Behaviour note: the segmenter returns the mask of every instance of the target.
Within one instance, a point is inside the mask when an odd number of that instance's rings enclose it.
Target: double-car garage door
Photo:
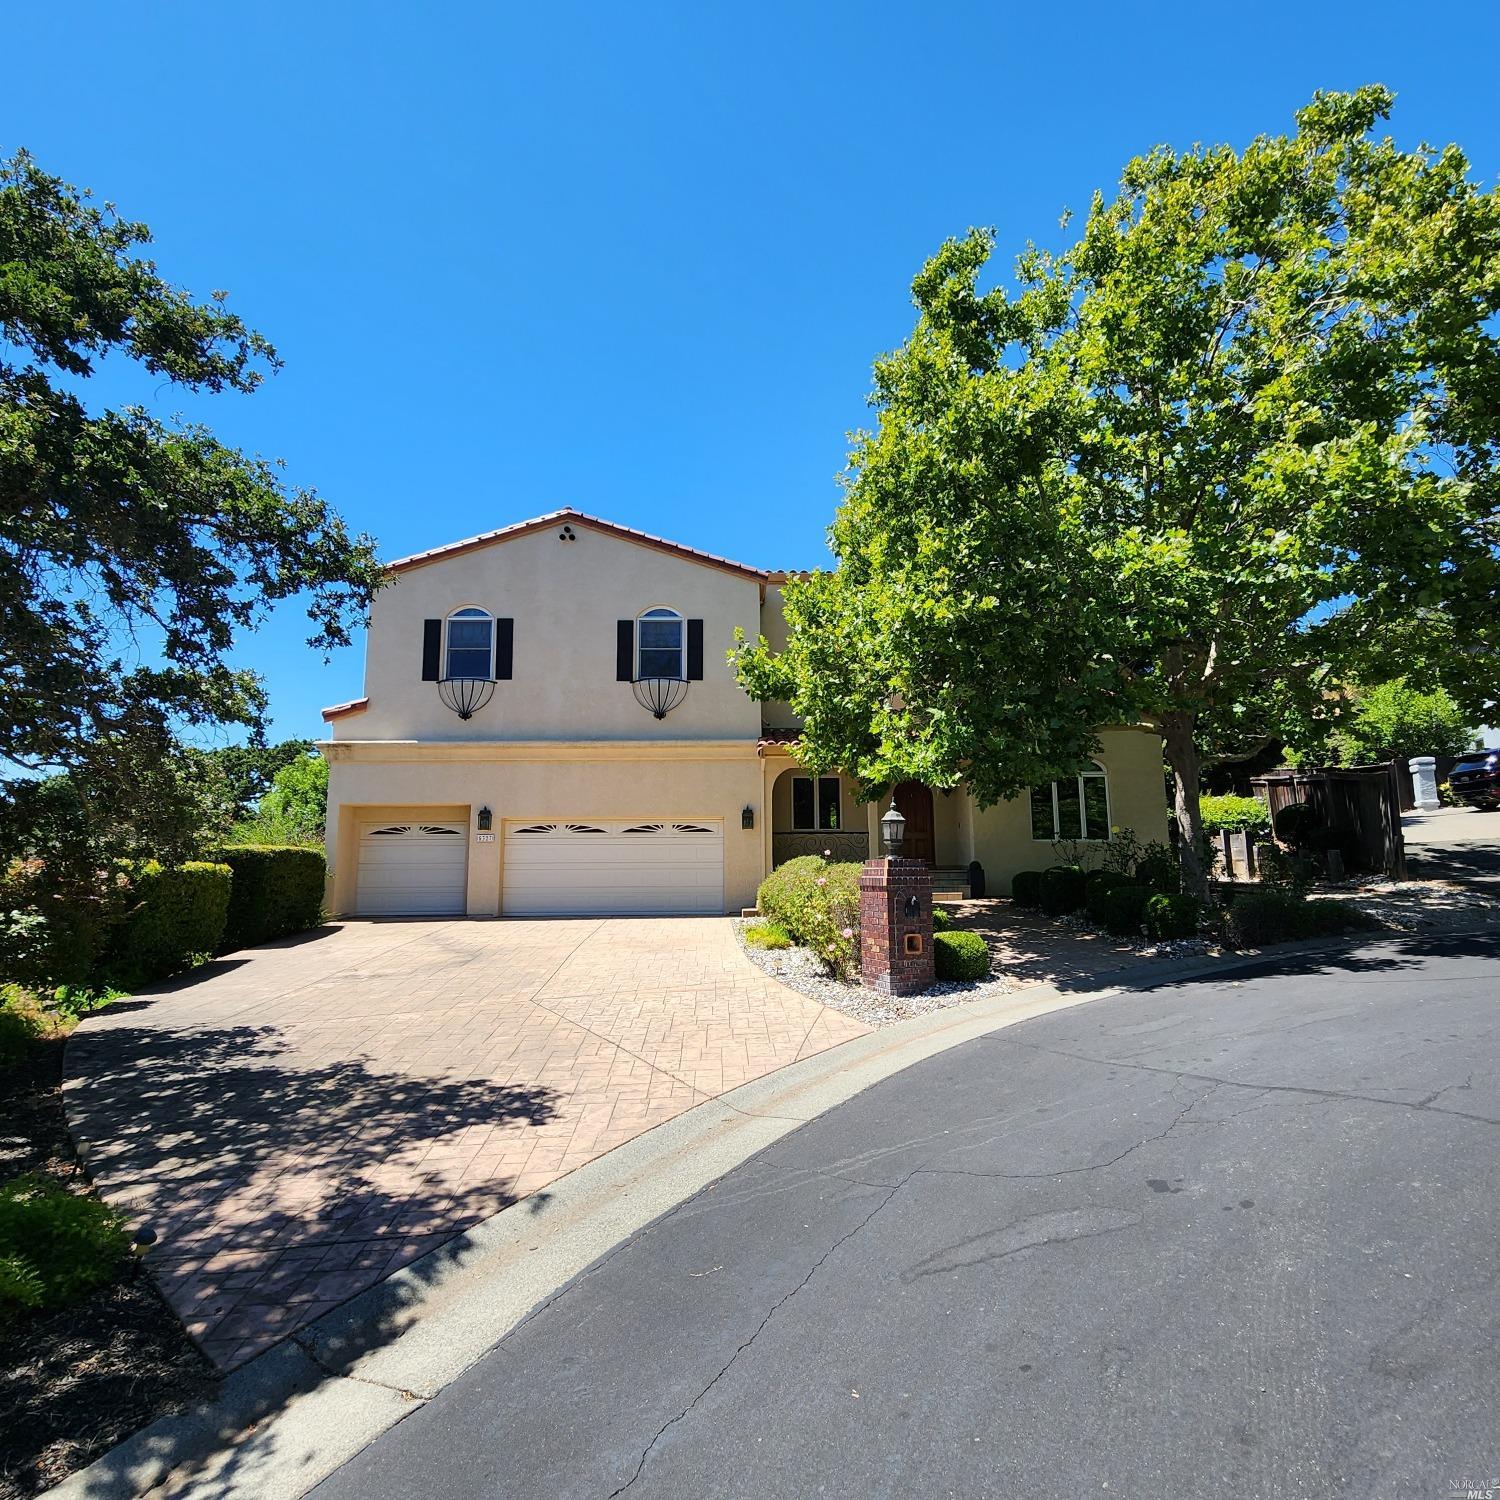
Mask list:
[[[502,912],[511,916],[553,915],[722,913],[723,907],[723,822],[649,821],[577,821],[510,825],[505,834]]]
[[[722,821],[648,820],[562,820],[508,824],[504,831],[502,913],[513,916],[648,914],[716,914],[724,911],[724,842]],[[359,834],[358,912],[364,915],[456,915],[465,913],[470,838],[465,823],[368,823]]]

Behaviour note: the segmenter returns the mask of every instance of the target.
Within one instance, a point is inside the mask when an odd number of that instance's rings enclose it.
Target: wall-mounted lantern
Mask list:
[[[487,806],[482,806],[477,813],[477,829],[481,832],[488,832],[492,830],[493,822],[493,815],[491,809]]]
[[[753,806],[747,804],[742,810],[742,829],[749,830],[753,829],[755,824],[755,814]]]
[[[897,808],[893,799],[892,805],[880,820],[881,834],[887,853],[892,856],[899,856],[903,845],[907,821]]]

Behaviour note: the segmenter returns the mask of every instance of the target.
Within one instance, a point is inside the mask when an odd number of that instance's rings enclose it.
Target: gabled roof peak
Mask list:
[[[762,582],[772,576],[766,571],[593,516],[572,507],[564,507],[540,516],[395,560],[387,565],[391,572],[401,572],[521,536],[559,524],[579,524],[628,541]]]

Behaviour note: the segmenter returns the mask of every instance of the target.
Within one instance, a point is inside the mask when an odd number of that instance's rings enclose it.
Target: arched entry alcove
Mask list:
[[[794,765],[778,773],[770,790],[772,866],[803,855],[827,855],[835,861],[861,861],[869,856],[869,805],[859,800],[856,785],[848,778],[840,776],[818,776]]]

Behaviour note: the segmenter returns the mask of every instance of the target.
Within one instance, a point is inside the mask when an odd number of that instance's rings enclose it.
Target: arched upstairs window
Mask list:
[[[494,674],[494,619],[484,610],[468,606],[453,612],[447,617],[443,675],[448,678],[471,679],[491,679]]]
[[[686,631],[684,618],[672,609],[658,607],[646,611],[637,618],[636,645],[636,679],[658,678],[686,679]]]
[[[1033,787],[1030,793],[1032,838],[1039,841],[1083,839],[1104,841],[1110,837],[1110,817],[1107,778],[1104,768],[1092,762],[1080,775],[1060,779],[1047,786]]]

